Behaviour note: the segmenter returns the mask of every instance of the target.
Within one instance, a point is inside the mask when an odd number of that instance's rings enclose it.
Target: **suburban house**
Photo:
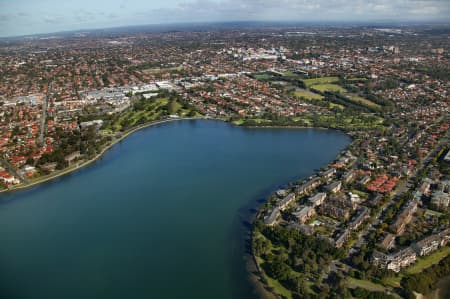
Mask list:
[[[45,164],[40,166],[41,169],[46,171],[50,172],[50,173],[55,171],[57,166],[57,163],[55,162],[51,163],[45,163]]]
[[[74,160],[78,159],[81,155],[79,151],[76,151],[70,154],[65,157],[65,160],[69,165],[70,166]]]

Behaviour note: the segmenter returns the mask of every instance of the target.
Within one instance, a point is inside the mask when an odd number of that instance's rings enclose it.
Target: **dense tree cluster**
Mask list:
[[[313,237],[307,236],[297,231],[281,227],[273,227],[275,228],[260,226],[261,233],[266,239],[254,239],[253,249],[256,256],[260,256],[265,261],[262,266],[267,275],[279,281],[283,286],[291,291],[298,298],[307,298],[310,294],[308,283],[309,278],[319,282],[324,269],[326,269],[332,260],[341,258],[345,255],[343,250],[334,248],[329,242]],[[315,286],[317,293],[321,291],[319,283]]]

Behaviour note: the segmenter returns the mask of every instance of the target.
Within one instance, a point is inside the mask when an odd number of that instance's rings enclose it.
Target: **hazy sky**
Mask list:
[[[290,21],[381,21],[386,20],[393,21],[450,21],[450,0],[125,0],[0,0],[0,36],[9,36],[80,29],[111,27],[130,25],[188,22],[229,21],[283,20]]]

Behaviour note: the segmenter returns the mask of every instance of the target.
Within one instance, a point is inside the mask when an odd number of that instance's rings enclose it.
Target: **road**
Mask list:
[[[48,99],[51,94],[53,90],[53,83],[52,81],[49,85],[49,87],[46,95],[43,100],[42,108],[41,123],[40,133],[38,141],[41,146],[44,144],[44,137],[46,125],[46,119],[48,104]]]
[[[14,176],[18,178],[21,182],[25,184],[28,183],[28,180],[22,175],[18,172],[16,168],[12,165],[3,157],[1,157],[0,160],[0,162],[3,166],[6,169]]]

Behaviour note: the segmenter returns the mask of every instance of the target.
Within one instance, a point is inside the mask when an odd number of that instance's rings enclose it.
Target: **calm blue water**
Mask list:
[[[308,175],[334,158],[351,140],[343,134],[333,131],[306,129],[245,129],[214,121],[181,121],[156,126],[139,131],[111,149],[100,161],[75,173],[32,189],[0,196],[0,298],[70,298],[209,298],[252,298],[242,259],[244,222],[250,213],[249,209],[277,186]]]

